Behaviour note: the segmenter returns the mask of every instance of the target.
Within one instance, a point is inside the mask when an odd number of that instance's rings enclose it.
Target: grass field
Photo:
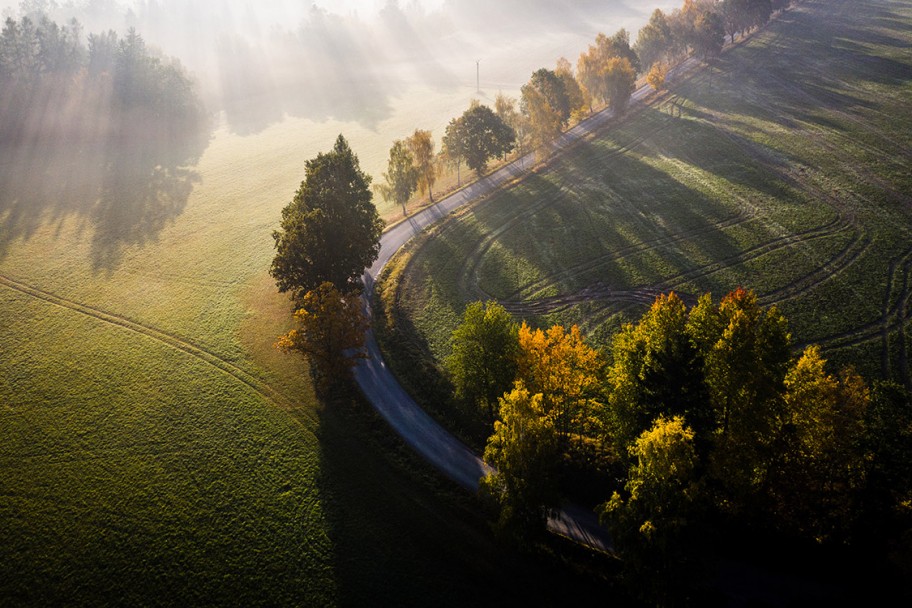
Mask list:
[[[288,327],[288,302],[276,294],[266,272],[272,253],[271,231],[302,177],[302,164],[343,130],[356,150],[373,145],[362,161],[374,173],[389,146],[373,130],[294,119],[244,138],[220,130],[190,168],[131,167],[115,149],[94,175],[73,168],[63,183],[55,172],[20,173],[18,161],[33,162],[28,150],[12,154],[0,190],[0,605],[103,605],[234,604],[238,605],[503,604],[509,598],[551,604],[613,593],[602,578],[555,559],[523,558],[497,546],[471,498],[456,492],[417,461],[356,398],[323,405],[315,397],[303,362],[272,350],[274,338]],[[403,283],[405,311],[438,358],[466,300],[493,295],[538,322],[577,321],[604,340],[622,319],[633,317],[659,289],[720,292],[742,281],[785,308],[799,341],[823,341],[834,355],[890,374],[906,373],[904,328],[909,296],[908,196],[910,2],[807,2],[812,13],[835,7],[827,27],[808,28],[809,12],[793,12],[747,47],[727,56],[709,91],[703,76],[674,90],[683,119],[670,119],[666,107],[655,107],[447,226],[419,252]],[[408,133],[422,114],[404,106],[381,129],[393,138]]]
[[[912,2],[876,0],[807,1],[722,57],[716,68],[673,85],[670,94],[597,137],[575,147],[547,169],[531,175],[433,231],[398,264],[394,317],[398,319],[397,355],[404,380],[416,391],[429,383],[407,373],[422,356],[440,363],[449,351],[448,339],[468,301],[493,298],[534,325],[578,323],[596,343],[606,345],[620,325],[641,315],[658,293],[674,290],[690,302],[706,291],[718,297],[741,285],[756,290],[765,305],[777,305],[789,319],[794,344],[819,343],[834,364],[853,364],[870,378],[888,377],[909,384],[910,273],[912,260]],[[466,425],[465,416],[439,411],[440,415]],[[441,395],[427,394],[430,407]]]
[[[273,254],[271,233],[303,176],[303,161],[330,147],[340,128],[357,146],[382,135],[346,125],[293,119],[245,138],[220,130],[188,168],[146,162],[130,147],[46,157],[29,149],[4,149],[0,164],[0,605],[460,605],[503,602],[517,590],[531,600],[607,591],[603,576],[560,565],[565,556],[523,557],[499,547],[473,499],[441,481],[397,441],[364,403],[351,397],[328,405],[315,398],[304,361],[273,350],[274,339],[288,328],[290,308],[265,272]]]

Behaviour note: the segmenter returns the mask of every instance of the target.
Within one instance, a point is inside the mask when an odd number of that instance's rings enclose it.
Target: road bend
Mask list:
[[[477,491],[480,478],[492,469],[481,458],[439,424],[419,406],[401,386],[387,367],[373,332],[369,331],[366,338],[367,357],[359,361],[354,370],[355,379],[369,402],[403,439],[410,446],[447,476],[469,491]],[[378,259],[364,274],[365,298],[368,315],[372,318],[370,303],[375,280],[395,253],[411,239],[432,225],[441,221],[458,208],[473,202],[518,179],[534,164],[534,153],[529,153],[404,220],[384,233]],[[578,506],[566,505],[549,519],[548,527],[551,531],[599,551],[613,552],[610,536],[599,524],[593,511]],[[605,125],[614,116],[608,109],[588,118],[561,135],[554,144],[555,149],[564,149],[585,138]],[[631,104],[643,103],[649,92],[649,86],[642,86],[631,97]],[[692,69],[697,63],[692,58],[676,68],[676,73]]]

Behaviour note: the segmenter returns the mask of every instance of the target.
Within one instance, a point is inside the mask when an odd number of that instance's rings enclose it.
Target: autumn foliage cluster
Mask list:
[[[453,334],[453,354],[447,363],[459,395],[471,398],[495,420],[484,458],[497,470],[484,479],[483,488],[501,504],[501,524],[524,535],[540,529],[560,498],[581,490],[561,479],[571,467],[587,461],[593,468],[613,471],[616,482],[605,482],[600,510],[622,553],[673,556],[696,523],[711,517],[744,522],[820,542],[849,542],[873,512],[906,529],[912,479],[907,461],[912,454],[912,432],[907,399],[898,387],[878,386],[874,392],[852,368],[830,373],[818,347],[812,345],[794,354],[786,320],[775,308],[761,307],[754,293],[740,288],[715,303],[707,294],[689,309],[675,293],[659,297],[638,323],[625,325],[605,352],[589,346],[577,327],[533,329],[524,323],[517,326],[497,303],[471,304],[463,325]],[[507,349],[487,351],[484,336],[469,329],[477,318],[486,318],[488,330],[498,344],[512,339]],[[516,371],[508,382],[506,374],[478,376],[484,358],[490,368]],[[890,442],[883,441],[883,427],[892,426]],[[489,402],[495,390],[502,391],[495,407]],[[484,391],[471,388],[484,377]]]

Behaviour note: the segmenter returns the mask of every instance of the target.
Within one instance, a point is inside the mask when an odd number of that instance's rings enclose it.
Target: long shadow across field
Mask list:
[[[17,141],[0,143],[0,261],[4,258],[17,240],[29,240],[46,224],[61,226],[69,218],[76,218],[80,229],[91,236],[91,265],[96,272],[112,272],[117,268],[125,248],[155,241],[162,230],[183,212],[190,194],[200,178],[193,168],[208,145],[210,128],[202,123],[195,129],[168,138],[154,125],[136,124],[125,119],[117,128],[100,127],[101,135],[83,130],[76,134],[56,131],[27,135]]]
[[[440,476],[399,440],[361,397],[350,394],[324,400],[318,432],[321,456],[319,486],[333,548],[334,577],[339,606],[428,606],[563,605],[580,604],[595,597],[612,598],[612,605],[625,606],[631,604],[609,578],[616,574],[616,565],[607,557],[588,555],[572,545],[559,543],[547,550],[553,554],[525,553],[497,541],[478,499]],[[578,566],[568,567],[570,554]]]

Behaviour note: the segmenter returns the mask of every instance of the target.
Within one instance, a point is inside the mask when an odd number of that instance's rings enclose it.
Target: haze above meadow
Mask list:
[[[558,57],[567,57],[573,64],[599,31],[610,33],[626,27],[633,38],[655,8],[670,10],[677,2],[504,0],[492,3],[479,0],[427,0],[416,2],[343,1],[299,2],[211,2],[172,0],[125,2],[110,0],[63,2],[34,0],[23,3],[0,1],[3,16],[19,17],[30,9],[40,9],[60,24],[77,17],[85,34],[111,29],[123,34],[132,25],[150,46],[180,60],[196,79],[207,108],[216,114],[216,132],[207,154],[255,157],[268,156],[301,181],[304,161],[331,146],[338,133],[345,133],[366,171],[380,180],[392,141],[410,134],[416,128],[431,129],[437,144],[447,122],[463,112],[473,97],[491,105],[498,91],[515,97],[534,69],[553,66]],[[476,60],[480,60],[480,93],[476,91]]]

